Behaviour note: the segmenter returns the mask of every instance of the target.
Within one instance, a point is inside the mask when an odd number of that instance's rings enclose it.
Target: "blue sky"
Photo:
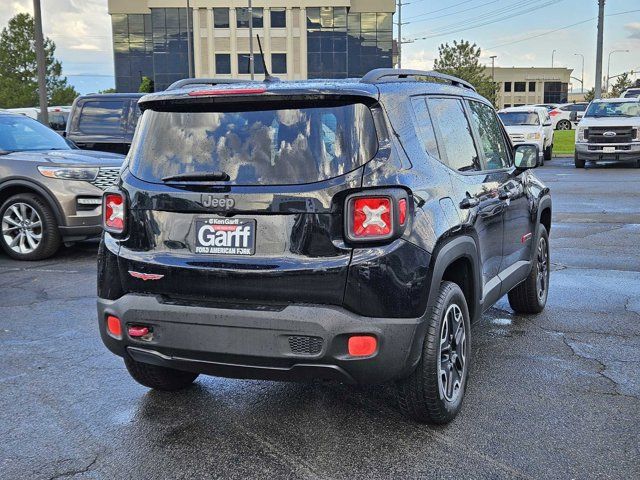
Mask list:
[[[574,68],[573,76],[580,78],[582,59],[574,53],[584,54],[585,60],[585,89],[593,86],[595,76],[596,20],[588,20],[597,16],[597,0],[429,0],[407,0],[411,3],[403,8],[403,22],[410,22],[403,26],[403,37],[407,39],[430,37],[403,46],[403,67],[432,68],[439,44],[462,38],[477,43],[482,49],[482,61],[490,64],[490,55],[497,55],[496,65],[501,67],[522,66],[550,67],[554,48],[554,65]],[[618,52],[611,55],[611,75],[634,69],[640,71],[640,0],[606,0],[605,17],[603,74],[606,74],[608,53],[613,50],[629,50],[629,53]],[[562,30],[558,29],[583,21],[587,22]],[[621,15],[610,15],[632,10],[638,11]],[[579,89],[579,82],[575,82],[574,88]]]
[[[497,55],[496,66],[551,66],[552,52],[555,48],[555,66],[564,66],[575,69],[573,76],[580,77],[581,59],[573,54],[580,53],[585,56],[585,88],[592,87],[594,80],[595,62],[596,20],[588,20],[597,16],[597,0],[407,0],[410,4],[403,8],[403,21],[410,22],[403,27],[403,38],[408,39],[428,37],[403,46],[403,67],[431,69],[439,44],[461,38],[477,43],[483,50],[483,62],[490,63],[489,55]],[[57,43],[57,56],[63,63],[64,73],[82,94],[113,86],[113,57],[111,45],[111,24],[107,11],[107,0],[42,0],[44,32]],[[616,53],[611,56],[611,75],[632,69],[640,70],[640,11],[618,15],[611,14],[640,9],[640,0],[607,0],[605,26],[603,71],[606,75],[608,53],[619,48],[630,53]],[[21,11],[32,12],[32,0],[0,0],[0,27],[4,27],[12,16]],[[582,21],[587,21],[566,29],[559,29]]]

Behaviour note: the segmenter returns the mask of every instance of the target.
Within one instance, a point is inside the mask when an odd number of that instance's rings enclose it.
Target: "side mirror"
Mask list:
[[[515,167],[520,170],[535,168],[539,165],[539,147],[535,144],[520,144],[515,147]]]
[[[570,112],[569,120],[573,122],[577,121],[577,111],[574,111]]]

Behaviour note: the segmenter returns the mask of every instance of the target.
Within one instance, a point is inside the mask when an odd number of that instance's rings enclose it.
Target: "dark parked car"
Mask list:
[[[11,257],[21,260],[40,260],[53,255],[61,244],[98,236],[102,231],[102,221],[101,208],[103,191],[116,183],[124,156],[111,153],[82,151],[72,146],[61,136],[37,121],[22,115],[0,112],[0,247]]]
[[[80,96],[74,101],[66,129],[66,138],[70,139],[80,148],[86,150],[93,150],[126,154],[129,150],[140,113],[137,102],[144,94],[132,93],[125,93],[121,94],[93,94]]]
[[[123,358],[130,373],[139,383],[163,391],[188,387],[200,373],[232,377],[294,380],[323,377],[353,383],[397,382],[401,410],[418,421],[444,423],[452,419],[461,407],[471,361],[471,323],[506,293],[515,312],[538,313],[545,307],[549,285],[549,238],[552,205],[549,190],[528,170],[539,163],[537,145],[512,145],[491,104],[464,81],[438,73],[383,69],[372,71],[359,81],[266,82],[177,88],[146,96],[139,103],[144,112],[117,189],[104,193],[105,234],[99,250],[98,287],[99,328],[106,347]]]

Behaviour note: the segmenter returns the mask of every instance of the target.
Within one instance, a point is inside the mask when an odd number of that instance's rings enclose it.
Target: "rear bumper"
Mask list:
[[[362,317],[337,307],[306,305],[293,305],[282,308],[260,309],[213,308],[164,303],[160,297],[128,294],[117,300],[98,299],[99,326],[103,342],[114,353],[123,357],[126,353],[141,362],[224,377],[282,380],[298,380],[318,378],[339,380],[350,383],[381,383],[408,375],[419,361],[424,332],[422,319]],[[378,348],[373,355],[366,357],[352,357],[348,355],[348,337],[358,334],[372,335],[377,338]],[[106,315],[114,315],[122,320],[123,339],[113,338],[106,330]],[[145,340],[132,338],[127,335],[127,326],[132,324],[148,326],[152,331],[151,339]]]
[[[640,143],[620,144],[615,144],[616,150],[615,152],[605,153],[602,150],[602,144],[596,144],[576,143],[576,154],[580,160],[595,161],[604,161],[608,160],[625,161],[633,161],[640,160]],[[596,147],[598,150],[590,150],[589,147]],[[629,148],[624,150],[620,149],[621,147]]]

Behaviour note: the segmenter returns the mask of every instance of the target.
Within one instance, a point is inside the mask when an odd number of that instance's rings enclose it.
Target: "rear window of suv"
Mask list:
[[[146,111],[142,117],[130,152],[130,169],[135,176],[149,182],[158,183],[165,177],[186,173],[223,172],[230,176],[229,184],[242,185],[268,185],[312,183],[340,176],[356,169],[371,159],[377,152],[378,142],[370,108],[362,103],[321,103],[286,105],[287,108],[238,111]]]

